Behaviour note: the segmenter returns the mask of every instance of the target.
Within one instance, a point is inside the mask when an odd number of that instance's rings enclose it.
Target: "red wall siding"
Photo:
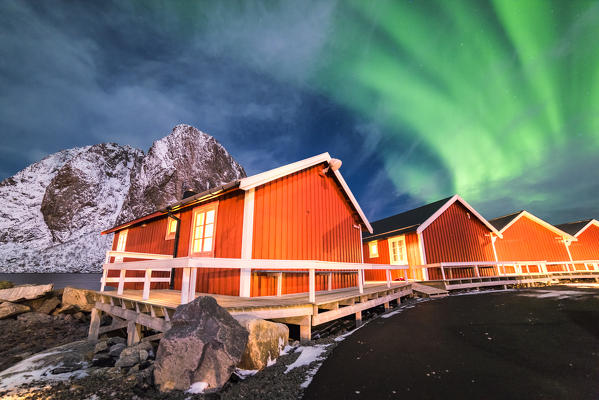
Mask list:
[[[525,216],[520,218],[503,232],[503,239],[497,239],[495,244],[498,258],[501,261],[568,261],[569,259],[565,246],[560,236],[556,233],[540,225]]]
[[[418,236],[416,232],[409,232],[404,235],[406,243],[407,256],[409,265],[414,266],[421,265]],[[365,263],[382,264],[389,264],[390,262],[388,239],[378,240],[378,251],[379,257],[370,258],[368,246],[368,242],[364,243],[363,247]],[[382,281],[386,280],[385,271],[366,271],[365,276],[367,281]],[[408,269],[408,279],[422,279],[422,274],[421,269]],[[392,278],[396,280],[404,278],[403,271],[398,270],[396,271],[392,271]]]
[[[495,261],[489,229],[477,218],[473,215],[461,204],[457,202],[452,205],[430,225],[422,233],[425,249],[426,263],[455,262]]]
[[[595,225],[591,225],[577,237],[578,241],[574,242],[570,245],[570,252],[574,260],[599,260],[599,228]]]
[[[361,252],[360,231],[352,226],[359,223],[342,190],[330,173],[324,177],[319,174],[324,164],[289,175],[256,188],[253,239],[253,259],[296,259],[350,262],[361,263]],[[284,274],[283,293],[293,293],[307,291],[308,279],[306,274]],[[269,278],[258,275],[253,277],[252,295],[273,294],[274,278]],[[335,274],[334,287],[343,287],[355,285],[355,274]],[[325,278],[319,275],[316,285],[324,285]]]

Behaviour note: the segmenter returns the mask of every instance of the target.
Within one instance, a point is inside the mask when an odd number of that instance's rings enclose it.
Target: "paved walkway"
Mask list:
[[[324,363],[306,391],[304,399],[536,399],[599,399],[599,290],[568,287],[549,288],[456,296],[425,302],[386,319],[380,317],[344,340]]]

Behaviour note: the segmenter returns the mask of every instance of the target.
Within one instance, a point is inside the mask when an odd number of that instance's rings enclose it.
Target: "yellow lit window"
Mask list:
[[[192,230],[191,251],[192,255],[201,255],[208,256],[213,254],[216,218],[216,205],[207,205],[209,206],[202,207],[194,211]]]
[[[378,242],[376,241],[372,241],[370,242],[369,243],[369,254],[370,258],[375,258],[379,257],[378,250]]]
[[[389,243],[390,263],[398,265],[408,264],[405,238],[402,234],[402,236],[391,238],[388,239]]]
[[[165,240],[169,240],[174,239],[176,234],[177,224],[178,221],[174,218],[169,217],[167,223],[167,230]],[[180,214],[176,214],[175,217],[180,218]]]

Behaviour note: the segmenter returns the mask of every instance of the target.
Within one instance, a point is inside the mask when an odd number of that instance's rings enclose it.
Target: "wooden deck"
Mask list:
[[[205,295],[214,297],[219,304],[233,315],[250,314],[257,317],[300,326],[301,339],[306,340],[311,337],[311,327],[353,314],[358,324],[361,324],[361,311],[381,305],[388,309],[391,301],[401,302],[400,298],[413,294],[411,283],[392,282],[389,287],[385,284],[366,284],[361,294],[358,288],[349,288],[330,291],[316,292],[315,302],[310,302],[308,293],[246,298],[232,296],[197,293],[195,297]],[[90,338],[94,339],[101,333],[127,326],[131,343],[141,340],[141,326],[162,333],[170,328],[170,319],[176,308],[180,304],[181,292],[173,290],[152,290],[149,300],[142,300],[142,290],[124,290],[122,295],[118,295],[116,291],[97,292],[98,298],[90,326]],[[113,317],[113,325],[106,327],[100,327],[100,316],[103,311]]]

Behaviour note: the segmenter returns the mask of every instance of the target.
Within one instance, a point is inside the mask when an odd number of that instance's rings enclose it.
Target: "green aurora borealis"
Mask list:
[[[485,201],[488,194],[537,168],[556,163],[561,151],[578,151],[580,157],[594,158],[599,146],[599,4],[595,2],[521,1],[498,0],[490,4],[479,1],[384,1],[366,2],[352,1],[350,9],[338,14],[332,42],[324,51],[323,68],[314,80],[316,86],[342,103],[385,125],[387,139],[416,144],[408,155],[392,147],[381,146],[387,172],[397,187],[428,201],[456,192],[475,202]],[[558,200],[560,193],[514,193],[510,195],[521,202]]]

